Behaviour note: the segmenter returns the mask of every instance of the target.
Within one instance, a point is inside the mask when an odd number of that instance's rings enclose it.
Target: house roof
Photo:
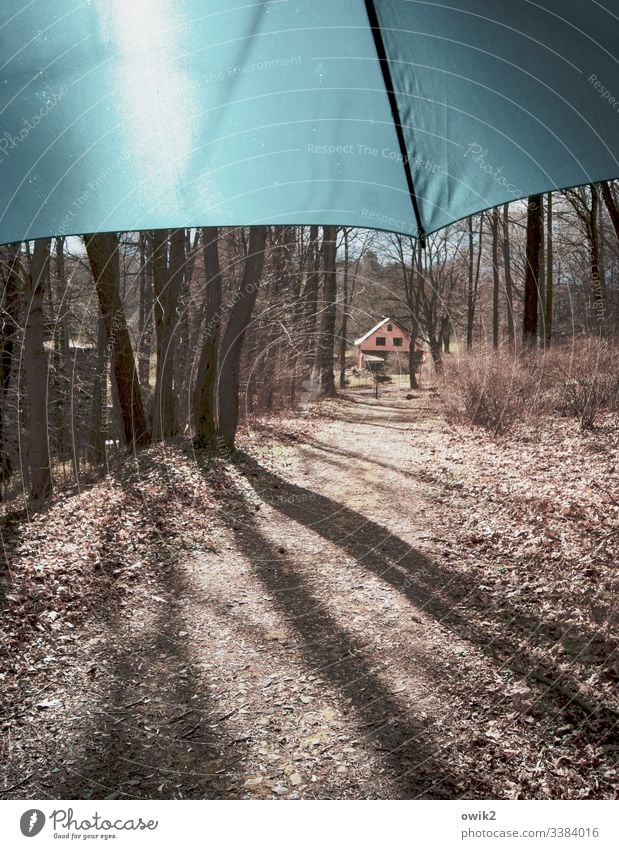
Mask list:
[[[391,323],[395,325],[402,333],[406,333],[397,323],[388,317],[383,319],[375,326],[364,335],[354,341],[354,345],[358,346],[368,339],[373,334],[387,323]]]
[[[390,321],[390,318],[385,318],[363,336],[359,338],[354,341],[355,346],[360,345],[374,333],[384,325]]]

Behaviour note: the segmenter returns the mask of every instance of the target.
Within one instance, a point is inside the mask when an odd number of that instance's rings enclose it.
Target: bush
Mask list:
[[[446,401],[446,413],[450,420],[464,422],[481,427],[496,435],[504,433],[523,417],[526,411],[527,402],[534,393],[534,377],[516,356],[502,352],[468,354],[450,362],[445,374],[445,392],[441,393]]]
[[[556,367],[558,379],[556,385],[554,410],[563,415],[571,415],[575,417],[583,430],[589,430],[594,428],[603,412],[619,410],[619,372],[617,356],[619,352],[604,340],[592,339],[585,341],[576,349],[571,352],[566,349],[563,362],[559,362]]]
[[[447,418],[453,421],[463,421],[483,428],[496,435],[506,432],[518,421],[545,413],[577,418],[582,430],[595,428],[602,412],[619,411],[619,350],[608,342],[594,338],[541,351],[514,353],[486,351],[465,354],[451,362],[446,370],[443,394]]]

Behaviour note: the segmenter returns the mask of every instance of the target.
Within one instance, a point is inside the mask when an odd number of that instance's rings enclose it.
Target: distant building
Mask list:
[[[358,368],[365,368],[369,363],[376,362],[376,358],[380,357],[386,362],[389,355],[406,356],[408,364],[408,356],[410,349],[410,337],[407,331],[402,328],[390,318],[384,318],[374,327],[354,342],[358,350]]]

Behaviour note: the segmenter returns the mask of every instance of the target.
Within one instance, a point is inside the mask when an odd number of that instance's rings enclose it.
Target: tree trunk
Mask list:
[[[411,389],[418,389],[419,385],[417,379],[417,366],[416,335],[416,327],[414,321],[411,325],[410,343],[409,352],[409,380]]]
[[[107,338],[103,316],[99,314],[97,325],[97,356],[93,381],[90,421],[90,434],[88,448],[88,459],[94,465],[101,465],[105,459],[105,443],[107,428],[106,414],[107,408],[107,385],[108,359]]]
[[[153,293],[153,276],[152,241],[146,231],[141,231],[139,235],[140,265],[139,279],[140,283],[140,293],[138,323],[138,369],[140,385],[143,391],[149,389],[152,325]]]
[[[441,318],[441,339],[443,352],[446,354],[450,353],[451,325],[450,319],[448,315],[443,315]]]
[[[545,321],[544,344],[546,348],[550,347],[552,338],[553,322],[554,271],[553,268],[554,256],[553,233],[553,198],[552,193],[548,193],[547,200],[547,244],[546,259],[547,263],[545,308],[544,317]]]
[[[147,446],[150,441],[135,364],[133,352],[119,292],[119,263],[117,247],[118,243],[116,234],[99,234],[84,236],[90,263],[95,281],[97,294],[108,340],[108,346],[112,355],[112,365],[117,384],[122,415],[124,435],[126,444],[138,448]]]
[[[545,314],[546,292],[546,281],[545,283],[546,271],[545,232],[545,215],[544,196],[540,196],[540,225],[541,229],[538,292],[538,326],[540,346],[545,348]]]
[[[248,251],[244,265],[243,277],[237,299],[233,305],[223,337],[221,351],[221,364],[218,377],[218,391],[219,433],[222,445],[231,450],[234,448],[239,416],[240,360],[244,337],[252,315],[263,269],[267,230],[265,226],[251,227]]]
[[[334,374],[334,355],[337,293],[336,276],[336,248],[337,226],[329,225],[323,228],[323,252],[324,266],[323,309],[321,318],[320,339],[319,345],[320,353],[320,389],[323,396],[334,397],[336,393]]]
[[[153,261],[155,305],[155,324],[157,355],[156,378],[153,405],[153,441],[164,441],[175,436],[177,432],[176,411],[176,400],[174,390],[174,358],[172,342],[176,319],[176,308],[179,276],[182,271],[184,252],[184,230],[175,230],[170,238],[167,230],[157,230],[154,236]]]
[[[60,412],[60,423],[62,434],[63,455],[67,442],[70,449],[73,471],[75,482],[79,484],[79,446],[76,440],[77,431],[76,427],[74,403],[73,371],[71,357],[70,311],[69,292],[66,276],[65,263],[65,237],[59,237],[55,240],[56,248],[56,266],[60,292],[59,305],[59,315],[54,328],[54,345],[59,363],[58,372],[60,380],[59,390]]]
[[[319,229],[317,225],[311,225],[308,249],[308,273],[303,291],[304,311],[304,318],[303,339],[307,348],[307,364],[310,369],[315,362],[317,349],[315,332],[316,328],[318,311],[318,295],[320,279],[320,264]]]
[[[509,227],[509,204],[505,204],[503,208],[503,253],[507,317],[508,338],[511,345],[515,338],[515,326],[513,310],[513,281],[511,267],[511,249]]]
[[[13,470],[11,459],[6,449],[4,431],[4,424],[7,395],[10,387],[12,372],[15,342],[19,332],[19,320],[21,304],[22,287],[21,266],[21,244],[9,246],[10,252],[6,282],[2,307],[2,324],[0,348],[0,481],[5,482],[11,477]]]
[[[590,186],[591,196],[591,210],[589,240],[590,247],[591,267],[591,276],[593,295],[593,306],[597,320],[601,325],[604,321],[605,315],[605,284],[600,272],[599,238],[598,227],[598,214],[599,202],[598,193],[596,188],[593,184]]]
[[[537,334],[540,261],[540,249],[542,233],[541,210],[541,195],[529,197],[528,205],[526,259],[526,268],[524,292],[523,341],[525,348],[533,349],[537,342]]]
[[[492,323],[492,342],[494,350],[498,350],[500,341],[499,310],[500,274],[499,273],[499,247],[498,243],[499,231],[499,212],[497,207],[492,210],[492,260],[493,282]]]
[[[199,247],[200,231],[196,230],[192,244],[190,231],[186,229],[183,245],[178,247],[181,252],[182,266],[178,275],[178,290],[176,310],[177,314],[174,338],[174,383],[177,402],[177,426],[180,433],[186,434],[191,427],[192,415],[192,402],[191,379],[193,375],[192,362],[193,350],[190,354],[190,326],[189,315],[191,303],[191,289],[194,266]]]
[[[349,251],[348,228],[344,228],[344,263],[343,286],[343,302],[342,317],[340,333],[340,346],[339,359],[340,363],[339,380],[339,389],[345,389],[346,385],[346,376],[345,378],[346,366],[347,332],[348,320],[349,298],[348,284],[349,270]]]
[[[30,477],[30,496],[36,503],[44,500],[51,494],[52,486],[47,410],[47,359],[44,346],[43,329],[43,304],[46,284],[49,272],[50,250],[50,239],[36,240],[32,257],[26,292],[26,320],[24,342],[25,381],[28,400],[28,425],[30,437],[28,454]]]
[[[469,231],[469,274],[467,306],[467,350],[471,350],[473,346],[473,337],[477,295],[480,275],[482,248],[484,213],[482,212],[480,216],[480,220],[477,263],[475,269],[474,252],[473,227],[473,218],[469,217],[468,221]]]
[[[197,447],[215,447],[217,434],[216,389],[220,332],[222,316],[222,277],[219,259],[218,240],[218,227],[209,227],[202,230],[202,239],[206,287],[205,328],[193,397],[194,440]]]

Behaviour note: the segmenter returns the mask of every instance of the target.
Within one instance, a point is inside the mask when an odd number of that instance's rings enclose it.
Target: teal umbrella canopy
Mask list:
[[[618,70],[619,12],[617,0],[451,0],[442,3],[423,0],[159,0],[4,0],[0,14],[0,243],[83,232],[216,225],[337,224],[393,230],[418,237],[478,211],[533,194],[612,178],[618,175],[619,74]]]

